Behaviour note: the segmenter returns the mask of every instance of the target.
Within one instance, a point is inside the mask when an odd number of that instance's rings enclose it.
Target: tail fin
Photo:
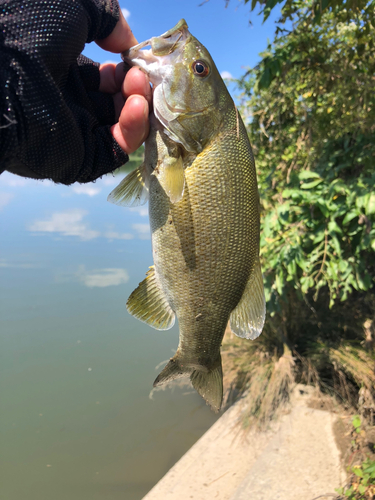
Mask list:
[[[204,372],[196,370],[192,373],[190,378],[193,386],[198,393],[203,397],[208,405],[217,413],[220,409],[222,404],[223,394],[223,379],[221,361],[221,356],[219,359],[220,364],[210,371],[208,372]]]
[[[181,364],[180,359],[177,357],[172,358],[158,376],[154,382],[154,387],[159,386],[181,377],[191,374],[190,379],[194,388],[205,400],[210,407],[217,413],[220,409],[222,404],[223,394],[223,382],[221,360],[220,353],[214,369],[208,370],[206,367],[197,365],[187,365]]]
[[[153,384],[154,388],[155,387],[159,386],[186,375],[192,371],[187,369],[180,365],[179,360],[175,357],[170,359],[170,360],[155,380]]]

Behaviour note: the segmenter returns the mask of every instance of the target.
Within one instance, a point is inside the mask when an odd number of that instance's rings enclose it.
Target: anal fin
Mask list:
[[[138,319],[159,330],[168,330],[175,324],[175,314],[171,308],[164,294],[156,280],[154,266],[151,266],[147,273],[146,277],[132,293],[127,302],[127,308],[128,312]]]
[[[258,258],[253,271],[249,279],[242,296],[237,306],[232,312],[230,316],[230,325],[231,329],[237,336],[248,339],[255,339],[261,334],[265,319],[266,310],[262,276],[260,263]]]
[[[145,204],[148,199],[148,187],[146,181],[146,173],[144,163],[142,165],[127,175],[113,191],[109,195],[107,199],[110,202],[121,206],[132,207]]]

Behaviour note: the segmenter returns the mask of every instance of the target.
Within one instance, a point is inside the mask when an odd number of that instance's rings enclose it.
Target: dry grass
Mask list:
[[[246,408],[244,415],[244,425],[247,427],[255,424],[262,428],[266,427],[270,421],[276,417],[289,401],[290,394],[295,382],[294,370],[295,360],[286,345],[282,356],[277,356],[276,352],[271,355],[255,344],[250,344],[244,340],[236,337],[228,330],[224,339],[222,353],[224,376],[224,382],[225,404],[228,405],[241,396],[244,400]]]
[[[280,348],[280,342],[273,346],[269,336],[262,334],[257,341],[248,341],[236,337],[231,331],[227,329],[222,348],[224,379],[225,405],[231,405],[237,398],[242,398],[246,409],[243,423],[245,427],[256,425],[263,428],[283,410],[290,400],[290,393],[297,382],[315,386],[321,395],[328,394],[340,404],[344,404],[347,409],[366,415],[375,415],[375,360],[373,347],[366,349],[365,343],[343,341],[336,347],[331,347],[317,342],[303,357],[295,350],[291,351],[286,343],[282,343],[283,353]]]

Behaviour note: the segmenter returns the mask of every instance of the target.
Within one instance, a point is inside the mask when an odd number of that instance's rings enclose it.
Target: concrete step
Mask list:
[[[335,489],[345,482],[345,474],[340,463],[340,455],[334,439],[333,424],[337,416],[332,413],[307,407],[313,389],[305,386],[297,386],[293,394],[290,412],[284,415],[266,432],[251,431],[244,433],[240,423],[241,416],[244,409],[241,401],[227,410],[223,415],[171,469],[144,498],[144,500],[212,500],[312,500],[317,496],[329,493],[335,494]]]

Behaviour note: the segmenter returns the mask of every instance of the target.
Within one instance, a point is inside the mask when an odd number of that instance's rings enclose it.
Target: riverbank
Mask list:
[[[205,500],[209,499],[222,500],[312,500],[317,497],[329,493],[334,494],[336,488],[345,482],[346,475],[341,463],[340,451],[334,435],[334,430],[340,418],[335,412],[310,407],[314,389],[308,386],[298,385],[293,392],[290,406],[287,412],[265,432],[254,431],[244,432],[240,424],[241,415],[244,410],[241,400],[226,411],[223,415],[168,472],[142,500],[186,500]]]

